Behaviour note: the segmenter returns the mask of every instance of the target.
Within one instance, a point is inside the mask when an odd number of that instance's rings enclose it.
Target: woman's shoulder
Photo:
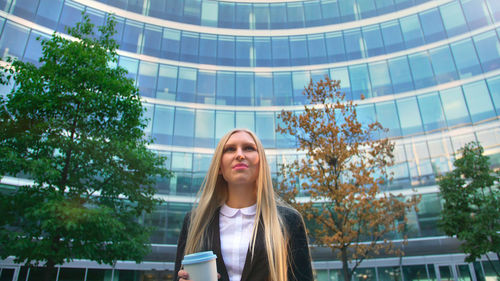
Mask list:
[[[278,205],[277,208],[279,213],[284,220],[289,224],[302,222],[302,217],[300,213],[294,208],[288,205]]]

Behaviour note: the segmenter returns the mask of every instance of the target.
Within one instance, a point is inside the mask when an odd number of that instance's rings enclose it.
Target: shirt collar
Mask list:
[[[241,213],[248,216],[257,214],[256,213],[256,204],[253,205],[248,207],[237,209],[239,208],[232,208],[225,204],[221,207],[220,213],[221,212],[224,216],[228,217],[232,217],[234,216],[239,212],[237,211],[241,211]]]

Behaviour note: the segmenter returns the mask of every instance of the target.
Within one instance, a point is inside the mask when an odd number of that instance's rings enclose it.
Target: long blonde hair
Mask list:
[[[254,253],[259,221],[262,220],[264,238],[264,242],[267,254],[270,276],[270,280],[275,281],[287,281],[288,254],[287,244],[288,234],[282,219],[277,210],[277,198],[274,193],[270,171],[269,167],[262,144],[254,133],[245,129],[234,129],[222,137],[217,146],[209,169],[198,194],[198,204],[195,204],[191,213],[190,222],[184,254],[190,254],[202,250],[203,242],[209,237],[205,237],[207,228],[217,209],[223,205],[227,199],[227,183],[219,173],[224,146],[230,137],[237,132],[246,132],[252,137],[257,147],[260,162],[258,177],[256,183],[256,188],[257,202],[255,219],[251,242],[251,248],[252,258]]]

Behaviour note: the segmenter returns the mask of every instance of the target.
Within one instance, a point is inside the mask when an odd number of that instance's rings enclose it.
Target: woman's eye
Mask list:
[[[228,147],[224,149],[224,152],[230,152],[235,151],[235,148],[233,147]]]
[[[257,149],[253,148],[255,147],[249,146],[245,148],[247,151],[254,151]]]

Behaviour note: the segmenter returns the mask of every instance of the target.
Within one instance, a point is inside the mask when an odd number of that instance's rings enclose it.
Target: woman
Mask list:
[[[240,129],[235,129],[226,134],[217,145],[209,170],[200,190],[201,195],[198,203],[186,217],[179,237],[175,267],[175,277],[182,281],[190,279],[188,273],[180,268],[184,255],[202,251],[212,250],[217,256],[217,269],[221,281],[261,280],[286,281],[290,280],[305,281],[313,280],[310,257],[304,223],[299,213],[293,209],[286,206],[275,197],[269,168],[262,144],[251,131]]]

